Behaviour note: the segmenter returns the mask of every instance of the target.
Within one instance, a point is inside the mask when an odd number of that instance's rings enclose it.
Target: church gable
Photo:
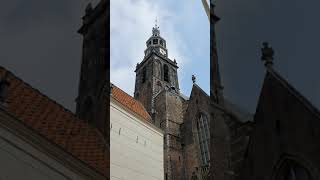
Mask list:
[[[264,177],[270,179],[276,176],[285,176],[285,174],[280,174],[280,165],[282,161],[289,161],[298,164],[308,171],[309,175],[315,179],[320,176],[316,171],[315,167],[320,167],[320,163],[319,158],[318,151],[320,144],[317,140],[319,136],[320,120],[319,111],[284,79],[276,72],[272,68],[268,68],[265,77],[254,119],[255,123],[254,129],[251,135],[250,141],[247,154],[246,165],[243,171],[243,175],[242,179],[258,179]]]
[[[182,132],[184,136],[184,141],[186,144],[193,143],[192,132],[189,131],[192,129],[192,124],[194,124],[193,120],[197,117],[195,116],[201,113],[203,113],[207,115],[205,116],[209,116],[208,111],[209,113],[209,97],[198,85],[194,84],[191,93],[189,101],[188,99],[188,104],[186,110],[184,114],[184,122],[182,128]]]
[[[186,173],[187,178],[191,178],[193,174],[197,174],[203,178],[208,170],[209,156],[209,149],[209,145],[207,149],[205,136],[209,136],[209,124],[210,120],[209,113],[209,97],[198,85],[194,84],[191,93],[190,98],[188,101],[188,105],[184,114],[184,122],[181,127],[182,139],[183,148],[185,161]]]

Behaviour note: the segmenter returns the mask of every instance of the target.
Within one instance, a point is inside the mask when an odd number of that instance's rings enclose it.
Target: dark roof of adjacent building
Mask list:
[[[239,106],[235,104],[228,100],[229,99],[224,98],[224,108],[228,110],[228,112],[232,113],[235,117],[236,116],[239,121],[245,123],[245,122],[249,122],[253,121],[253,115],[248,112]]]
[[[0,66],[0,80],[7,73],[7,77],[6,79],[10,84],[6,101],[5,110],[20,121],[26,126],[46,139],[53,144],[58,146],[68,153],[72,156],[78,159],[102,175],[107,176],[107,170],[109,167],[109,160],[107,156],[108,151],[106,143],[102,135],[98,130],[90,126],[84,121],[77,118],[73,113],[29,85],[4,68]]]
[[[225,111],[233,115],[238,120],[243,123],[248,122],[254,121],[253,120],[253,115],[246,111],[244,109],[237,105],[231,102],[231,101],[224,97],[224,103],[223,107],[221,106]],[[196,84],[193,84],[193,86],[192,90],[193,92],[196,88],[200,92],[205,96],[209,98],[209,95],[200,87]]]
[[[312,113],[318,117],[319,119],[320,117],[320,111],[307,99],[291,85],[289,84],[287,80],[286,80],[281,76],[273,69],[268,67],[264,82],[264,87],[267,86],[267,83],[277,82],[277,85],[282,87],[282,88],[286,89],[287,93],[291,94],[296,99],[305,107]],[[267,87],[267,91],[268,90],[270,91],[270,87],[269,89]]]
[[[136,100],[131,96],[116,86],[112,84],[112,91],[111,93],[113,98],[118,101],[118,102],[132,111],[141,117],[146,120],[151,120],[151,117],[144,107],[140,102]]]

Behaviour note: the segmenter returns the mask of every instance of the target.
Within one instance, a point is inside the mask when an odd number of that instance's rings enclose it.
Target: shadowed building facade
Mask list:
[[[256,180],[260,179],[281,180],[315,180],[320,178],[320,159],[318,153],[320,148],[320,144],[318,140],[320,125],[320,112],[304,97],[282,77],[276,71],[272,66],[273,54],[273,50],[269,48],[267,43],[264,43],[264,48],[262,48],[262,59],[265,63],[266,67],[266,72],[257,107],[254,119],[254,124],[246,154],[245,161],[243,165],[242,174],[238,179],[245,180]]]
[[[249,138],[249,134],[252,126],[252,115],[246,112],[232,103],[224,97],[222,84],[219,66],[218,55],[218,51],[216,45],[216,41],[215,26],[220,19],[220,18],[215,15],[213,1],[210,1],[210,54],[210,85],[210,110],[209,108],[210,116],[210,148],[211,164],[209,173],[209,179],[222,180],[232,180],[239,177],[244,158],[245,153]]]
[[[107,130],[109,117],[107,109],[108,108],[109,98],[109,68],[110,64],[108,60],[110,58],[107,37],[110,31],[108,28],[109,23],[109,19],[107,11],[107,0],[101,0],[99,4],[94,9],[90,2],[86,8],[82,26],[78,32],[83,36],[82,55],[78,93],[78,96],[76,100],[77,105],[76,108],[76,113],[79,118],[87,121],[96,127],[107,137],[109,137],[109,131]]]
[[[102,81],[107,78],[106,73],[107,65],[103,62],[107,51],[106,37],[107,21],[107,4],[105,0],[101,0],[99,4],[94,9],[89,5],[86,11],[86,16],[83,18],[84,24],[79,32],[84,35],[83,64],[87,63],[88,66],[83,65],[82,72],[87,72],[82,74],[80,86],[77,111],[78,116],[28,84],[8,70],[0,66],[0,159],[1,162],[0,179],[8,179],[12,180],[25,179],[72,179],[77,180],[98,179],[109,179],[109,152],[108,137],[106,132],[108,119],[105,117],[108,99],[104,97],[104,102],[97,100],[102,94],[99,90],[103,89]],[[97,72],[102,74],[96,74],[95,69],[100,69]],[[89,61],[89,57],[91,57],[95,61]],[[86,96],[84,91],[90,92]],[[95,117],[91,116],[95,113]],[[93,86],[95,90],[91,89]]]

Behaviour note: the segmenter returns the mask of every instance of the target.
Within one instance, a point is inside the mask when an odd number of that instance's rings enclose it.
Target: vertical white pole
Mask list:
[[[207,4],[207,0],[201,0],[204,7],[206,13],[208,17],[210,23],[210,8],[208,2]]]

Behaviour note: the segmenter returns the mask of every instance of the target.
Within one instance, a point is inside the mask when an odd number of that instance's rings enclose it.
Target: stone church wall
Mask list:
[[[136,73],[135,92],[134,97],[142,103],[149,114],[152,115],[152,110],[151,112],[152,106],[152,99],[153,95],[152,90],[154,85],[153,80],[152,74],[153,74],[152,62],[150,58],[148,60],[139,65],[139,68],[137,68]],[[144,69],[145,71],[145,77],[143,77],[144,75]],[[145,78],[145,80],[143,83],[143,78]]]
[[[168,180],[175,179],[180,179],[183,173],[183,169],[181,143],[181,137],[180,126],[183,121],[182,114],[182,100],[179,95],[174,93],[169,90],[163,90],[155,99],[155,104],[156,114],[155,118],[156,124],[161,124],[161,128],[164,130],[165,134],[164,156],[165,168],[165,173]]]
[[[191,179],[192,174],[195,172],[199,179],[203,178],[202,177],[202,171],[204,170],[201,166],[200,155],[199,151],[200,151],[198,140],[196,134],[197,130],[196,123],[199,113],[203,113],[207,116],[209,116],[209,99],[207,95],[195,86],[194,85],[190,99],[188,103],[188,107],[184,115],[184,122],[182,126],[182,132],[183,138],[182,136],[184,162],[186,179]]]

